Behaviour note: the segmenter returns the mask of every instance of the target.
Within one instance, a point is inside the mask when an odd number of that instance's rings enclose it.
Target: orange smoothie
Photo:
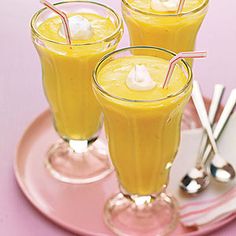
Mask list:
[[[193,51],[197,34],[206,14],[208,2],[208,0],[186,0],[183,9],[182,14],[176,15],[176,8],[168,8],[169,5],[158,5],[154,8],[152,4],[152,0],[123,0],[122,8],[124,18],[128,27],[131,43],[132,46],[143,45],[150,45],[165,48],[177,53],[184,51]],[[166,1],[156,0],[159,3]],[[176,2],[176,0],[166,0],[172,2],[172,1]],[[166,6],[164,10],[162,6]],[[159,6],[161,10],[157,10]]]
[[[105,118],[105,125],[111,158],[116,170],[121,185],[125,191],[132,195],[149,195],[154,193],[158,193],[167,182],[170,168],[177,152],[180,139],[180,127],[181,119],[184,107],[188,101],[191,93],[191,78],[187,78],[180,65],[176,66],[171,80],[167,89],[162,89],[162,85],[169,65],[169,61],[155,56],[135,55],[121,57],[121,58],[110,60],[98,69],[96,76],[97,85],[94,85],[94,90],[98,100],[103,110]],[[140,90],[130,89],[127,85],[127,79],[131,71],[137,65],[141,65],[146,68],[152,80],[155,82],[156,86],[147,90]]]
[[[101,110],[93,94],[91,82],[92,72],[97,62],[107,53],[115,49],[122,35],[122,22],[116,22],[109,17],[106,17],[89,11],[80,13],[72,13],[68,15],[70,20],[71,17],[82,17],[90,24],[91,34],[88,38],[84,38],[80,34],[78,38],[72,38],[72,46],[68,45],[66,39],[62,33],[62,23],[60,17],[54,15],[42,21],[33,33],[33,40],[40,57],[42,66],[43,80],[44,89],[54,117],[54,122],[56,129],[62,138],[70,140],[88,140],[99,130],[101,123]]]

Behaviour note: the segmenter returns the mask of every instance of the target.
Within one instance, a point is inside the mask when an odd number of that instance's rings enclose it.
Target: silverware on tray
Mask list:
[[[195,194],[200,192],[206,188],[209,185],[210,181],[209,175],[207,170],[207,166],[211,157],[210,169],[211,175],[218,181],[223,182],[227,182],[235,177],[235,171],[231,164],[226,161],[220,156],[215,140],[218,139],[230,116],[235,105],[236,101],[236,89],[232,90],[232,91],[218,122],[213,133],[212,130],[211,125],[213,125],[214,121],[224,89],[222,85],[216,85],[214,91],[211,107],[210,108],[208,117],[201,93],[200,88],[198,82],[194,81],[193,92],[192,97],[195,105],[204,130],[199,153],[196,165],[190,172],[185,175],[181,181],[180,185],[181,189],[190,194]],[[215,155],[212,158],[212,149]],[[210,142],[211,143],[207,144],[208,137]]]

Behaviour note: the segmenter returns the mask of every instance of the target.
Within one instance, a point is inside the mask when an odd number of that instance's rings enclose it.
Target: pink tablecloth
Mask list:
[[[1,40],[0,46],[1,50],[0,77],[0,126],[1,130],[0,147],[0,184],[1,188],[0,195],[0,235],[12,236],[16,235],[33,236],[48,236],[55,235],[59,236],[72,235],[49,221],[36,211],[25,198],[17,186],[13,173],[12,163],[15,153],[17,141],[19,140],[23,131],[29,122],[48,106],[43,95],[41,83],[41,73],[39,61],[30,39],[30,29],[29,24],[32,14],[41,7],[38,0],[9,0],[1,2],[0,13],[1,24],[0,29]],[[197,46],[198,49],[207,49],[209,57],[205,60],[201,60],[195,63],[195,78],[201,82],[205,95],[211,95],[213,85],[217,82],[223,82],[227,87],[227,95],[232,87],[236,87],[235,63],[236,47],[236,28],[235,24],[236,18],[235,14],[236,4],[236,0],[231,0],[223,1],[218,0],[210,2],[210,9],[205,21],[200,31]],[[236,235],[236,221],[234,221],[212,235]],[[120,0],[100,0],[110,5],[120,12]],[[127,31],[121,45],[122,46],[128,46],[128,38]]]

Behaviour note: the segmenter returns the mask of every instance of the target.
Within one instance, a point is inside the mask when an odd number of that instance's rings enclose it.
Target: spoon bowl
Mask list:
[[[180,185],[181,189],[185,192],[192,195],[195,194],[199,193],[202,191],[209,185],[210,181],[209,175],[207,173],[203,167],[196,167],[194,168],[182,178]]]
[[[210,165],[210,170],[211,174],[214,178],[216,180],[219,182],[227,183],[228,182],[235,178],[235,170],[231,164],[227,162],[225,162],[222,166],[219,162],[218,164],[213,158],[213,160]]]

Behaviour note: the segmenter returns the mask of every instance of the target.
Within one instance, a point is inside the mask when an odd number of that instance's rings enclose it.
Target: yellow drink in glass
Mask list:
[[[100,128],[100,121],[101,111],[92,92],[91,81],[92,72],[96,64],[103,55],[115,49],[117,45],[115,44],[111,47],[106,48],[107,46],[104,42],[96,43],[112,35],[116,27],[110,19],[94,14],[83,13],[78,15],[84,17],[92,22],[93,32],[93,36],[87,40],[73,40],[72,43],[80,46],[73,46],[63,45],[65,39],[58,33],[62,24],[59,16],[51,17],[40,24],[38,28],[38,33],[43,36],[59,43],[55,45],[45,42],[45,46],[35,44],[40,56],[43,70],[43,80],[45,92],[54,115],[56,129],[63,138],[72,139],[78,139],[85,140],[91,138]],[[90,45],[82,45],[84,44],[92,44]]]
[[[186,0],[181,14],[177,15],[175,11],[159,11],[151,7],[151,0],[122,0],[122,5],[123,15],[129,30],[130,38],[132,46],[143,45],[148,45],[162,47],[177,53],[185,51],[193,51],[197,34],[206,14],[208,5],[208,0]]]
[[[170,213],[169,217],[166,221],[166,226],[177,219],[174,204],[169,197],[164,199],[162,194],[168,183],[169,172],[173,161],[178,150],[180,139],[180,127],[182,114],[185,106],[190,98],[192,87],[192,77],[191,70],[188,64],[183,60],[177,63],[168,88],[164,89],[162,87],[167,71],[169,64],[169,60],[175,55],[161,48],[148,47],[132,47],[127,49],[119,50],[104,58],[98,65],[94,75],[94,91],[104,113],[106,130],[111,158],[117,174],[123,195],[123,197],[117,196],[108,202],[105,212],[105,220],[109,227],[120,234],[137,235],[139,225],[137,216],[148,224],[140,223],[147,234],[153,230],[159,234],[149,234],[151,235],[159,235],[160,231],[163,226],[159,225],[159,229],[154,229],[153,225],[160,223],[158,216],[164,208]],[[154,88],[143,90],[130,89],[127,83],[131,70],[137,65],[141,65],[145,67],[153,80],[157,84]],[[123,227],[126,221],[134,216],[136,224],[132,227],[134,231],[130,231],[130,225],[125,228]],[[150,221],[146,219],[142,212],[138,213],[133,212],[137,206],[146,210],[146,217],[150,217]],[[160,201],[164,202],[163,206],[156,209]],[[150,210],[146,209],[150,204]],[[152,209],[152,203],[155,210]],[[124,223],[122,227],[120,222]],[[115,202],[118,197],[119,201]]]
[[[72,36],[72,44],[69,46],[63,33],[63,28],[61,18],[49,10],[43,9],[34,15],[32,22],[32,38],[41,60],[44,91],[50,106],[53,117],[55,128],[62,139],[68,143],[68,148],[64,148],[65,144],[54,147],[47,162],[48,167],[56,177],[66,182],[81,182],[92,181],[99,172],[103,172],[108,166],[104,167],[96,161],[92,162],[89,158],[93,155],[88,154],[88,148],[98,137],[103,122],[101,110],[92,91],[92,72],[96,64],[105,54],[114,50],[117,46],[122,36],[123,28],[121,18],[111,9],[98,3],[86,1],[69,1],[55,5],[60,9],[66,12],[68,19],[75,19],[82,20],[69,27],[72,33],[75,29],[79,36]],[[74,156],[72,162],[68,163],[70,159],[68,149],[69,148],[84,159],[87,155],[87,163],[80,164],[76,162]],[[88,38],[84,30],[84,23],[89,24],[89,29],[92,32]],[[98,170],[88,163],[96,163]],[[65,166],[69,166],[69,170],[65,170]],[[79,169],[75,166],[81,166],[82,170]],[[81,26],[81,32],[77,30]],[[89,168],[89,172],[83,169]],[[80,158],[76,158],[81,162]]]

